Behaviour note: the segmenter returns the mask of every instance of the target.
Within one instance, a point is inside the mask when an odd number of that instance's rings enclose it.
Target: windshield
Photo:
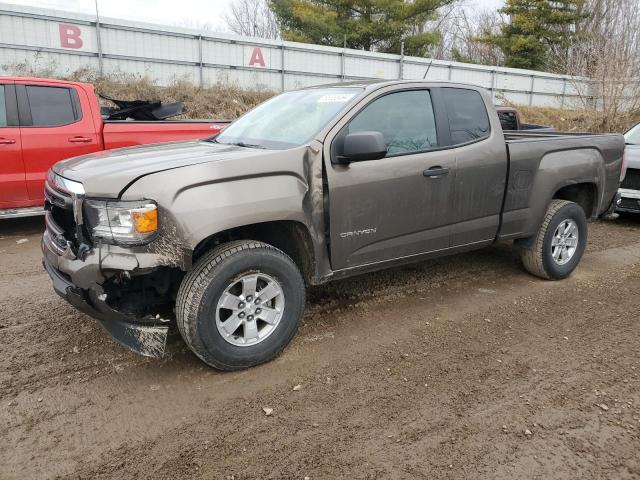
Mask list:
[[[277,149],[286,149],[302,145],[310,140],[357,94],[363,89],[357,88],[321,88],[288,92],[277,96],[258,106],[240,118],[220,133],[214,140],[219,143],[232,144],[256,148]]]
[[[640,124],[638,124],[632,128],[624,135],[626,143],[632,145],[640,145]]]

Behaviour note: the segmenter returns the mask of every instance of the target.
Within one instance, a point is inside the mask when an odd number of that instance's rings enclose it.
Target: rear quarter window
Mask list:
[[[79,120],[80,116],[74,96],[75,92],[68,88],[60,87],[26,86],[26,90],[32,119],[32,126],[37,127],[46,127],[67,125]]]
[[[511,111],[499,111],[498,114],[501,124],[503,130],[517,130],[518,128],[517,122],[517,118],[515,113]]]
[[[443,88],[442,92],[447,111],[451,133],[452,145],[459,145],[478,141],[489,137],[490,133],[490,126],[488,114],[482,97],[478,91],[456,88]]]
[[[0,127],[5,127],[8,125],[7,120],[6,104],[5,97],[5,89],[3,85],[0,85]]]

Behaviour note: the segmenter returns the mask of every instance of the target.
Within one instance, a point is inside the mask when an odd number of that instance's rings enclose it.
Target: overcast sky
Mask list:
[[[101,16],[133,20],[170,25],[177,25],[194,28],[206,26],[218,31],[227,31],[224,15],[233,0],[97,0]],[[95,14],[95,5],[94,0],[0,0],[2,2],[62,10],[88,14]],[[504,4],[503,0],[465,0],[470,9],[485,8],[497,8]]]

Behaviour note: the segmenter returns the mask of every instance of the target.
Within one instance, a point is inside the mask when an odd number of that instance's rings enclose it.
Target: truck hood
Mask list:
[[[265,154],[264,150],[248,148],[199,140],[199,141],[167,143],[103,151],[73,158],[59,162],[52,168],[56,173],[68,179],[82,183],[87,196],[115,198],[130,184],[145,175],[195,164],[251,157]]]

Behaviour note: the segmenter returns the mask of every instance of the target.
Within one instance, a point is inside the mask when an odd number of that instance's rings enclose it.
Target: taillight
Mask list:
[[[623,152],[623,154],[621,170],[620,177],[620,181],[621,183],[624,179],[626,175],[628,160],[628,156],[626,146]]]

